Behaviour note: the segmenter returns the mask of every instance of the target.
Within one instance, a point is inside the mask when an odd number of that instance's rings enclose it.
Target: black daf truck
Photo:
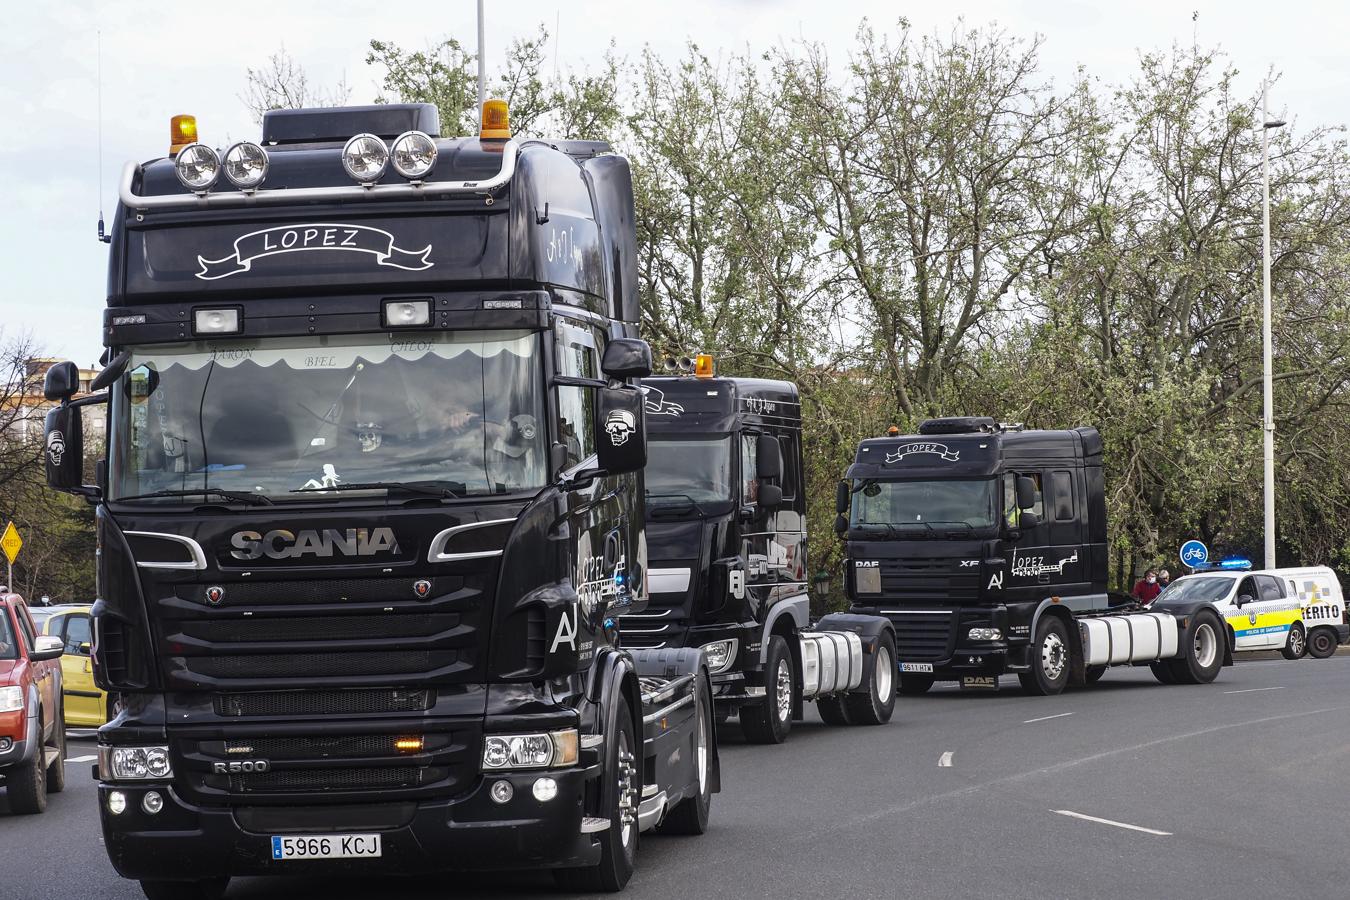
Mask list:
[[[640,651],[618,646],[619,620],[648,603],[642,479],[647,444],[638,379],[650,373],[650,350],[635,337],[638,312],[631,177],[627,161],[602,144],[510,140],[503,134],[442,140],[432,105],[268,112],[261,144],[177,146],[171,157],[125,168],[113,230],[104,334],[107,364],[91,396],[73,400],[76,372],[64,362],[48,376],[47,478],[97,504],[100,594],[93,611],[95,679],[120,697],[120,714],[99,732],[98,796],[104,839],[114,867],[155,899],[218,895],[230,875],[407,873],[450,869],[549,868],[569,888],[620,890],[632,872],[639,830],[703,831],[719,775],[708,670],[697,650]],[[91,485],[81,484],[81,409],[106,403],[108,453]]]
[[[959,681],[964,688],[996,688],[1000,674],[1016,673],[1026,693],[1045,695],[1097,680],[1110,665],[1149,665],[1160,682],[1208,683],[1232,660],[1231,642],[1220,611],[1209,602],[1157,602],[1147,608],[1107,589],[1107,536],[1101,437],[1094,427],[1060,431],[1025,430],[986,418],[964,417],[925,421],[916,436],[895,434],[864,440],[838,489],[836,531],[847,543],[848,594],[855,612],[883,614],[895,624],[901,694],[923,693],[937,680]]]
[[[834,724],[879,724],[889,720],[894,706],[895,672],[894,635],[887,619],[838,613],[810,623],[800,403],[796,385],[784,381],[714,376],[712,356],[700,353],[691,374],[644,379],[650,455],[645,475],[650,598],[647,609],[624,618],[621,637],[626,646],[651,648],[700,647],[711,670],[715,704],[722,718],[737,712],[745,738],[755,743],[781,743],[802,711],[803,700],[815,700],[823,719]]]

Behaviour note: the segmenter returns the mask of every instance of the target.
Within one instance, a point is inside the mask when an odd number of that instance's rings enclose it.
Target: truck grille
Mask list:
[[[342,653],[302,654],[266,654],[189,658],[189,668],[193,673],[213,678],[290,678],[336,676],[351,672],[360,672],[367,675],[416,674],[450,666],[455,662],[455,654],[420,651],[355,651]]]
[[[204,641],[225,642],[252,642],[310,640],[350,640],[430,636],[453,628],[459,624],[460,617],[453,613],[418,615],[370,615],[354,616],[245,618],[222,621],[193,621],[184,623],[180,632],[185,636]]]
[[[362,791],[419,788],[445,778],[449,771],[443,768],[376,767],[366,768],[310,769],[288,771],[274,771],[230,776],[230,792],[241,794],[271,793],[297,791],[310,792],[321,791]]]
[[[378,690],[271,691],[267,692],[219,694],[214,697],[216,715],[233,718],[262,716],[359,715],[378,713],[401,713],[425,711],[433,705],[433,694],[427,690],[388,689]]]
[[[898,658],[902,662],[942,660],[948,658],[954,650],[953,629],[956,614],[955,610],[940,612],[907,612],[888,609],[883,611],[895,626]]]
[[[978,569],[957,570],[958,560],[950,558],[915,558],[911,559],[887,559],[881,561],[881,584],[883,597],[887,600],[912,600],[928,602],[955,602],[978,599],[980,584],[980,577]]]

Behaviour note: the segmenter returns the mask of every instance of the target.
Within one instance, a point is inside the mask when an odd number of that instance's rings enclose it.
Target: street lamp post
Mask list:
[[[1273,399],[1272,305],[1271,301],[1269,196],[1270,192],[1269,165],[1269,131],[1285,124],[1283,120],[1271,120],[1268,114],[1267,97],[1269,80],[1263,83],[1262,103],[1263,181],[1263,424],[1264,512],[1264,568],[1269,569],[1276,567],[1275,544],[1274,424]]]

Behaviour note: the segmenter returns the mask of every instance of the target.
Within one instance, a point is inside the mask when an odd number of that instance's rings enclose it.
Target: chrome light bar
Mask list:
[[[130,161],[124,166],[119,188],[121,202],[129,209],[147,210],[262,205],[313,202],[333,202],[371,199],[380,200],[398,200],[427,195],[489,193],[509,182],[514,174],[518,149],[517,140],[507,140],[503,148],[501,169],[495,176],[481,181],[433,181],[418,183],[362,185],[358,184],[307,188],[286,188],[267,190],[209,193],[202,195],[176,194],[143,196],[135,193],[132,185],[141,165]]]

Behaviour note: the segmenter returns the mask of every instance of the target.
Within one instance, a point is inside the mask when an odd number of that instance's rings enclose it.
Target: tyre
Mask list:
[[[888,631],[883,633],[873,654],[871,670],[864,675],[865,691],[845,694],[844,702],[849,718],[856,725],[880,725],[889,721],[893,713],[895,702],[895,682],[896,666],[893,637]]]
[[[1224,651],[1222,643],[1225,639],[1223,629],[1213,612],[1203,611],[1193,615],[1181,643],[1185,656],[1167,661],[1173,678],[1177,684],[1199,684],[1210,683],[1216,678],[1223,663]]]
[[[1312,631],[1308,638],[1308,655],[1316,659],[1326,659],[1335,654],[1338,643],[1337,635],[1330,628],[1317,628]]]
[[[765,696],[761,702],[741,707],[739,713],[740,726],[746,741],[759,744],[781,744],[787,737],[791,727],[791,718],[796,681],[793,660],[786,641],[781,635],[773,635],[769,641],[765,671]]]
[[[58,714],[53,745],[56,752],[55,758],[47,768],[46,777],[46,789],[49,794],[61,793],[65,786],[66,735],[65,731],[64,709],[62,708]]]
[[[18,814],[38,814],[44,812],[47,807],[46,767],[41,736],[43,732],[43,722],[39,715],[37,730],[39,741],[29,761],[7,770],[4,778],[11,812]]]
[[[140,881],[140,887],[148,900],[220,900],[224,895],[229,881],[228,877],[198,881]]]
[[[1067,627],[1056,615],[1043,615],[1037,626],[1035,640],[1031,650],[1031,671],[1018,674],[1019,681],[1027,694],[1042,696],[1060,694],[1067,685],[1070,673],[1071,655]]]
[[[929,674],[900,673],[898,691],[901,695],[915,696],[927,693],[935,682],[934,676]]]
[[[1161,683],[1170,685],[1177,683],[1172,673],[1171,664],[1172,660],[1161,660],[1149,663],[1150,668],[1156,679]]]
[[[822,720],[827,724],[834,726],[845,726],[851,724],[848,709],[842,696],[837,694],[818,698],[816,702],[817,710]]]
[[[617,702],[616,718],[613,732],[606,740],[606,762],[603,775],[601,815],[609,820],[610,826],[600,833],[601,859],[595,866],[554,870],[555,879],[560,887],[573,892],[610,893],[622,890],[634,872],[638,835],[637,817],[641,787],[641,749],[637,741],[630,711],[626,700],[621,695]]]
[[[1108,667],[1098,665],[1096,666],[1087,666],[1085,673],[1085,684],[1092,684],[1099,680],[1105,672]]]
[[[665,834],[684,835],[702,835],[707,829],[712,797],[711,784],[712,746],[711,742],[714,731],[711,708],[712,704],[702,677],[696,696],[696,710],[691,756],[696,768],[697,794],[683,800],[673,809],[668,812],[658,831]]]
[[[1304,627],[1301,623],[1296,622],[1292,625],[1285,645],[1281,652],[1285,659],[1292,660],[1302,659],[1308,653],[1308,643]]]

